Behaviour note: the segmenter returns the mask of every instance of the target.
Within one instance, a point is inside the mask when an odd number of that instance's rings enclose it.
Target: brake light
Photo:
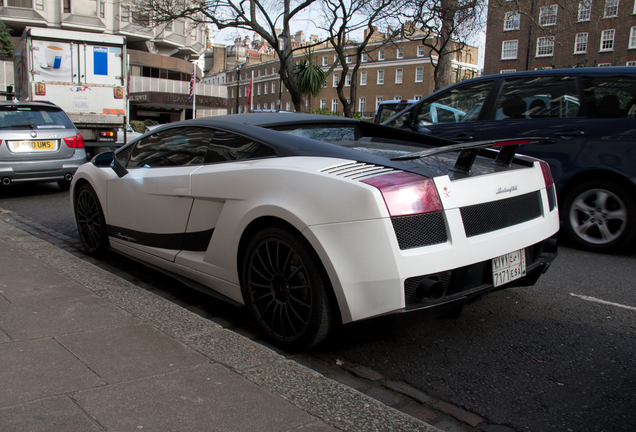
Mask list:
[[[437,211],[441,211],[442,207],[440,198],[433,180],[419,175],[405,172],[391,173],[377,176],[367,179],[361,181],[375,187],[380,191],[391,216],[401,216],[425,213]]]
[[[497,141],[493,143],[493,146],[496,147],[512,145],[518,145],[527,144],[531,141],[527,139],[518,139],[516,140],[511,140]]]
[[[100,136],[103,137],[112,137],[114,136],[114,132],[112,131],[100,131]]]
[[[85,148],[85,144],[82,136],[78,133],[75,137],[65,138],[64,139],[64,140],[66,144],[69,148]]]
[[[554,182],[551,172],[551,170],[548,163],[544,161],[539,161],[540,166],[542,171],[545,183],[546,188],[551,186]]]

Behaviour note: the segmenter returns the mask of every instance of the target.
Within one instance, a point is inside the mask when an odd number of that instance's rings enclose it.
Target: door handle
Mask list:
[[[556,135],[561,136],[580,136],[584,135],[584,131],[576,130],[572,130],[570,131],[565,131],[557,132]]]

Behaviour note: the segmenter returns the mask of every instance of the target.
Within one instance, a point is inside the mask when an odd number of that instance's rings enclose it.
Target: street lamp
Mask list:
[[[280,62],[281,60],[281,66],[279,72],[280,77],[279,84],[279,89],[278,108],[279,112],[281,110],[282,100],[282,81],[283,67],[283,63],[285,59],[282,56],[286,48],[287,42],[288,37],[283,30],[278,36],[279,42],[279,51],[281,54]]]
[[[237,64],[237,84],[236,103],[236,111],[237,115],[239,111],[239,94],[240,88],[239,90],[240,78],[240,71],[244,64],[245,63],[240,63],[242,64]]]

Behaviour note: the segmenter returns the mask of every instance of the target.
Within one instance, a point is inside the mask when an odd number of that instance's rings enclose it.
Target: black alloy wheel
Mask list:
[[[564,232],[579,248],[593,252],[610,253],[621,252],[634,247],[634,240],[636,236],[636,201],[630,193],[618,184],[605,180],[583,182],[570,191],[564,201]]]
[[[249,243],[243,266],[243,293],[245,301],[258,324],[268,337],[281,347],[290,350],[300,350],[312,347],[323,341],[334,326],[334,308],[330,299],[331,288],[328,284],[328,279],[318,258],[306,241],[300,234],[281,227],[272,227],[260,231]]]
[[[75,216],[81,241],[88,254],[95,256],[102,255],[109,247],[108,235],[105,220],[102,209],[94,189],[88,184],[83,184],[79,189],[76,200],[75,211]]]

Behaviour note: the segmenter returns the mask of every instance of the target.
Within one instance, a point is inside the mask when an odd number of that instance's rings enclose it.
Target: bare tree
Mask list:
[[[329,42],[336,52],[337,60],[331,67],[329,72],[333,71],[339,64],[342,68],[342,77],[337,84],[337,95],[343,106],[343,112],[346,117],[352,117],[355,110],[355,104],[357,88],[357,73],[361,65],[362,53],[367,52],[370,43],[374,38],[378,24],[386,24],[400,9],[401,0],[323,0],[322,5],[325,25],[317,26],[329,34]],[[360,42],[349,39],[349,35],[365,29],[363,38]],[[391,40],[391,35],[382,42],[386,43]],[[347,84],[349,88],[348,94],[344,91]],[[347,83],[347,77],[350,73],[351,81]]]
[[[488,0],[416,0],[410,3],[410,8],[403,8],[403,14],[405,37],[421,38],[423,44],[429,48],[432,55],[437,57],[436,61],[433,61],[435,86],[436,90],[444,87],[453,83],[452,61],[454,53],[462,50],[465,46],[469,35],[483,28],[484,9]]]
[[[167,23],[180,18],[185,18],[198,23],[212,24],[220,30],[230,28],[249,30],[259,35],[271,46],[278,56],[280,63],[279,73],[284,84],[288,90],[296,111],[304,111],[305,107],[302,103],[302,95],[297,86],[292,72],[294,65],[294,51],[306,49],[308,46],[294,46],[290,43],[285,44],[284,50],[280,48],[277,30],[282,28],[285,35],[290,35],[290,23],[302,13],[307,12],[316,0],[303,0],[299,1],[285,0],[275,2],[263,0],[137,0],[135,10],[144,14],[148,14],[154,24]],[[311,46],[320,45],[324,40],[315,42]]]

